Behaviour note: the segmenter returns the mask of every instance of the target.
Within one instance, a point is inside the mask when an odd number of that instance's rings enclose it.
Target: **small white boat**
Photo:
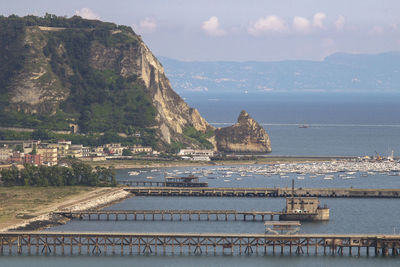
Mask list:
[[[225,182],[231,182],[231,180],[227,179],[222,180]]]
[[[342,179],[353,179],[356,177],[352,176],[344,176],[346,177],[342,177]]]
[[[131,176],[134,176],[139,175],[139,172],[135,171],[130,171],[127,173]]]
[[[147,176],[146,179],[153,179],[153,177],[151,176]]]

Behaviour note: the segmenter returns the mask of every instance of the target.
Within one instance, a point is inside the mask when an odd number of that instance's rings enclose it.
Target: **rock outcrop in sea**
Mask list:
[[[237,123],[229,127],[220,128],[216,130],[216,139],[217,147],[218,151],[225,152],[237,152],[260,153],[264,153],[271,152],[271,145],[269,136],[263,127],[258,124],[246,111],[242,110],[238,118]]]

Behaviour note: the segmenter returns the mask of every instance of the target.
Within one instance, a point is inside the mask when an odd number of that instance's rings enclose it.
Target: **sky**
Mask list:
[[[0,14],[6,16],[13,14],[24,16],[30,14],[42,16],[47,12],[61,16],[79,15],[85,18],[102,20],[130,26],[140,35],[156,56],[161,56],[188,61],[270,61],[293,60],[320,60],[335,52],[360,53],[379,53],[400,50],[400,1],[396,0],[248,0],[116,0],[72,0],[66,1],[44,0],[0,0]]]

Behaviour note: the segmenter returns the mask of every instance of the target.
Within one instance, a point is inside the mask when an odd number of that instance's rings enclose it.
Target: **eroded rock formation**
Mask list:
[[[217,147],[218,151],[225,152],[238,152],[261,153],[271,152],[271,147],[270,140],[269,136],[262,126],[259,125],[247,112],[243,110],[240,114],[238,118],[237,123],[229,127],[220,128],[216,130],[216,139]]]

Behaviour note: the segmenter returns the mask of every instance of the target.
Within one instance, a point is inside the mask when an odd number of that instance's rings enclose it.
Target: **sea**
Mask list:
[[[332,94],[313,93],[263,94],[215,94],[201,95],[194,93],[189,93],[184,96],[189,105],[195,107],[213,125],[217,127],[232,125],[243,108],[264,127],[270,136],[272,147],[272,155],[373,156],[377,154],[385,157],[393,152],[395,157],[400,156],[400,94],[393,93],[381,94],[342,93]],[[41,256],[34,255],[10,256],[4,255],[0,257],[0,266],[246,266],[400,266],[400,257],[350,256],[345,254],[344,256],[318,256],[258,255],[242,256],[220,255],[213,256],[175,255],[135,255],[65,256],[57,255]],[[400,188],[400,176],[391,176],[378,172],[366,176],[356,172],[351,179],[341,179],[337,176],[332,180],[304,175],[304,179],[298,179],[298,174],[288,174],[289,178],[283,179],[280,175],[265,176],[256,174],[239,178],[237,170],[243,166],[199,166],[195,167],[143,168],[138,176],[129,176],[130,169],[117,170],[117,180],[145,180],[162,181],[164,173],[180,173],[184,174],[205,172],[214,173],[213,177],[201,178],[212,186],[253,187],[290,187],[293,178],[297,187],[342,187],[365,188]],[[301,233],[359,233],[400,234],[400,217],[399,200],[395,199],[321,199],[321,204],[326,204],[330,209],[331,219],[326,222],[306,222],[301,225]],[[112,232],[179,232],[264,233],[263,222],[220,221],[97,221],[73,220],[64,225],[54,227],[46,231],[89,231]],[[106,209],[225,209],[248,210],[283,210],[286,200],[279,198],[148,197],[132,197]],[[229,178],[219,177],[227,172],[232,173]],[[307,124],[306,128],[298,127]]]

